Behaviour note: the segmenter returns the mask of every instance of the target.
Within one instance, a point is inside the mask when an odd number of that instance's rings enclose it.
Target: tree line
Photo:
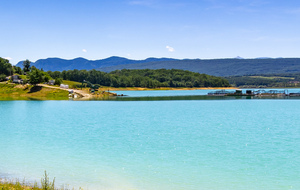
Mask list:
[[[285,87],[300,87],[300,73],[286,73],[282,74],[267,74],[255,75],[239,76],[235,76],[225,77],[230,83],[232,85],[238,87],[246,88],[253,87],[280,87],[280,88]]]
[[[150,88],[167,87],[226,87],[231,86],[227,80],[220,77],[211,76],[209,75],[196,73],[189,71],[174,69],[169,70],[165,69],[149,70],[151,69],[135,70],[130,70],[126,69],[118,70],[107,73],[100,71],[94,70],[80,70],[74,69],[76,70],[61,71],[63,72],[55,71],[54,72],[50,71],[46,72],[53,78],[62,78],[66,80],[81,82],[85,80],[89,81],[94,84],[99,84],[104,86],[119,87],[146,87]]]

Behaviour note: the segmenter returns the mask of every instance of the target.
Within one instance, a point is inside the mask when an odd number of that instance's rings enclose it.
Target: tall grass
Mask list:
[[[55,179],[54,177],[53,182],[50,181],[48,175],[46,171],[45,170],[44,176],[45,177],[41,179],[41,185],[43,190],[54,190],[55,188]]]
[[[64,188],[55,188],[55,178],[53,178],[52,182],[49,178],[49,176],[45,170],[45,172],[43,178],[41,178],[41,183],[39,186],[37,182],[34,182],[34,184],[26,183],[25,178],[22,183],[18,180],[14,181],[10,181],[2,179],[0,179],[0,190],[68,190]],[[82,190],[82,188],[79,188],[79,190]]]

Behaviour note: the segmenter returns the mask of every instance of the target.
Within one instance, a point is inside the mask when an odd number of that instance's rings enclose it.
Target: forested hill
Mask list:
[[[159,68],[171,69],[176,68],[174,69],[188,70],[193,72],[204,73],[209,75],[218,76],[238,76],[256,74],[261,74],[284,73],[295,73],[300,72],[300,58],[280,58],[276,59],[220,59],[202,60],[198,59],[190,60],[178,60],[160,61],[153,63],[130,64],[114,66],[110,67],[100,68],[101,71],[109,72],[111,71],[125,69],[146,69],[144,68],[153,69],[161,69]]]
[[[107,72],[124,69],[159,69],[163,68],[168,69],[180,69],[217,76],[229,76],[261,74],[284,73],[295,73],[300,72],[300,58],[278,58],[274,59],[270,58],[248,59],[211,59],[207,60],[195,59],[186,59],[182,60],[165,58],[150,58],[143,60],[132,60],[120,57],[112,57],[105,59],[92,61],[82,58],[78,58],[71,60],[67,60],[56,58],[41,59],[32,64],[33,65],[38,68],[47,71],[58,71],[78,69],[79,70],[88,70],[95,69]],[[17,66],[22,67],[22,62],[19,62]]]
[[[59,71],[52,72],[50,71],[46,72],[53,78],[63,78],[64,80],[68,80],[80,82],[86,80],[94,84],[97,84],[105,86],[120,87],[146,87],[150,88],[167,87],[229,87],[230,85],[228,81],[224,78],[218,77],[186,71],[173,69],[171,70],[162,69],[156,70],[151,70],[147,69],[141,70],[130,70],[122,69],[124,70],[119,70],[108,73],[103,72],[94,70],[86,71],[88,70],[71,70],[59,72]]]
[[[114,56],[105,59],[97,60],[89,60],[82,58],[78,58],[70,60],[63,59],[59,58],[50,58],[37,60],[34,64],[33,62],[32,65],[39,69],[42,69],[46,71],[54,71],[73,70],[75,69],[80,70],[88,70],[104,68],[118,65],[135,64],[146,63],[151,62],[151,63],[159,61],[168,61],[173,60],[175,59],[165,58],[148,58],[144,60],[131,60],[126,58]],[[23,61],[20,61],[16,66],[23,68],[22,67]]]

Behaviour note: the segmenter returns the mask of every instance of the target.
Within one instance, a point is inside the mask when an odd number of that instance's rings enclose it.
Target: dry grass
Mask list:
[[[33,186],[29,186],[31,185],[26,184],[25,179],[23,182],[19,182],[18,180],[14,182],[12,181],[0,180],[0,190],[43,190],[37,186],[37,184],[36,182]]]

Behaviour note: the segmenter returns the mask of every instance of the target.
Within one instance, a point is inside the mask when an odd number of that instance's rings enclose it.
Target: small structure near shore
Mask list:
[[[12,78],[11,78],[13,83],[15,83],[22,84],[23,82],[23,81],[20,77],[19,75],[13,75]]]
[[[234,93],[235,92],[223,90],[216,90],[218,91],[210,92],[207,94],[210,96],[226,96],[226,95]]]
[[[69,89],[69,85],[62,84],[61,83],[60,88]]]
[[[270,91],[262,90],[257,90],[259,91],[254,91],[255,95],[258,96],[287,96],[289,95],[286,90],[280,90],[282,91],[276,90],[268,90]]]
[[[49,80],[48,85],[54,85],[55,84],[55,80]]]

